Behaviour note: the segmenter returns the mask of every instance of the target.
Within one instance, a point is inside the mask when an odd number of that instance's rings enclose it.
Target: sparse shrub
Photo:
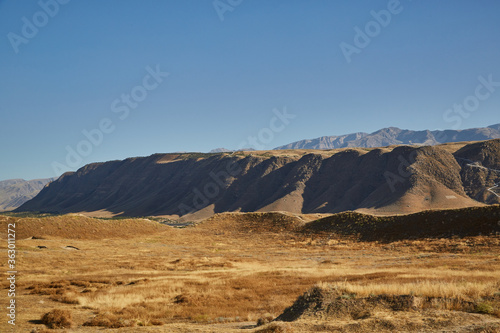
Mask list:
[[[159,320],[153,319],[154,320],[139,321],[136,323],[138,327],[139,326],[159,326],[164,325],[164,322]]]
[[[152,319],[150,322],[151,325],[156,326],[160,326],[166,324],[163,321],[155,319]]]
[[[295,331],[292,326],[288,323],[284,323],[281,322],[277,323],[272,323],[265,327],[254,332],[257,333],[294,333]]]
[[[71,328],[72,324],[72,314],[67,310],[56,309],[44,314],[41,319],[42,323],[46,325],[47,327],[52,329],[61,328]]]
[[[100,314],[88,321],[83,324],[83,326],[98,326],[110,328],[132,327],[136,325],[136,322],[132,320],[128,320],[117,316],[111,313],[107,313]]]
[[[59,280],[61,281],[56,281],[49,283],[51,284],[46,285],[47,288],[62,288],[66,287],[70,285],[70,282],[66,280]]]
[[[187,305],[196,306],[200,304],[200,297],[196,295],[190,294],[181,294],[174,297],[173,302],[176,304],[183,305]]]
[[[475,328],[472,332],[477,333],[496,333],[500,332],[500,327],[496,325],[495,326],[487,327],[484,326]]]
[[[191,317],[191,319],[197,322],[208,322],[210,321],[210,317],[206,314],[198,314],[198,315]]]
[[[365,319],[370,317],[371,316],[371,312],[367,310],[363,310],[361,311],[355,312],[351,314],[352,318],[355,320]]]
[[[50,330],[35,328],[33,329],[32,329],[30,333],[47,333],[51,332]]]
[[[95,292],[99,289],[95,288],[86,288],[82,290],[81,293],[88,293]]]
[[[94,326],[107,327],[111,327],[111,322],[108,318],[102,317],[97,316],[87,321],[82,325],[85,326]]]
[[[173,301],[175,304],[179,304],[188,303],[190,302],[190,297],[187,295],[181,294],[176,296],[175,296]]]
[[[86,281],[81,281],[77,280],[75,281],[71,281],[70,284],[75,286],[82,287],[86,288],[91,287],[92,284],[90,282]]]
[[[490,303],[486,302],[482,302],[477,304],[476,303],[475,312],[483,314],[492,314],[494,313],[494,309],[492,305]]]
[[[66,295],[56,295],[58,294],[50,296],[52,297],[49,298],[54,301],[63,303],[68,304],[79,304],[79,300],[74,297]]]
[[[261,326],[271,322],[274,318],[274,316],[268,313],[265,314],[265,315],[257,320],[257,326]]]
[[[381,319],[376,321],[377,325],[380,329],[389,330],[393,331],[396,330],[396,326],[391,320],[385,319]]]
[[[356,294],[343,294],[339,297],[342,299],[354,299],[356,298]]]

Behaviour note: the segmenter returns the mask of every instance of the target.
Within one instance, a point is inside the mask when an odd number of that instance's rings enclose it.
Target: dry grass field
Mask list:
[[[297,216],[274,213],[232,214],[217,215],[194,226],[178,228],[143,219],[104,220],[75,215],[39,217],[18,217],[0,216],[3,277],[6,275],[7,223],[16,223],[17,269],[17,307],[16,332],[97,332],[110,330],[118,332],[425,332],[500,332],[500,236],[477,236],[400,240],[391,242],[359,241],[344,237],[328,237],[322,234],[296,232],[307,222],[321,216]],[[9,332],[11,328],[2,313],[0,332]],[[6,279],[2,278],[3,294],[9,288]],[[7,298],[2,295],[0,307],[5,310]],[[267,322],[280,316],[281,321]]]

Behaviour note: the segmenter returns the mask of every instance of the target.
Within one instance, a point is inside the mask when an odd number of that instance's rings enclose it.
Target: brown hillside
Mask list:
[[[490,204],[496,204],[500,203],[500,190],[496,187],[500,182],[500,140],[492,140],[484,142],[480,142],[468,145],[462,148],[455,153],[457,160],[462,165],[461,176],[465,190],[468,195],[476,200]]]
[[[4,216],[0,216],[0,225],[5,226],[2,230],[7,230],[7,223],[16,223],[16,239],[24,239],[32,237],[37,238],[55,238],[78,239],[128,238],[136,237],[170,229],[171,228],[149,220],[143,219],[102,220],[78,215],[69,215],[34,218],[23,218]]]
[[[490,203],[492,197],[478,194],[488,192],[484,185],[495,181],[492,174],[482,182],[481,168],[465,171],[468,166],[461,162],[468,151],[484,151],[484,163],[490,166],[497,163],[499,139],[480,144],[458,144],[439,146],[399,146],[371,149],[339,149],[324,151],[291,150],[202,154],[197,153],[181,154],[158,154],[147,157],[87,165],[76,172],[65,174],[45,188],[39,195],[19,208],[19,211],[45,211],[63,213],[75,213],[135,216],[168,216],[174,218],[182,216],[186,220],[199,220],[218,213],[227,212],[257,212],[284,211],[297,214],[324,213],[334,213],[351,210],[358,210],[376,214],[411,213],[431,209],[459,208],[482,205],[474,199]]]
[[[317,234],[327,237],[348,236],[365,241],[394,241],[406,239],[431,238],[446,238],[455,236],[500,235],[500,205],[466,208],[450,210],[425,211],[408,215],[380,216],[367,215],[355,212],[343,212],[308,223],[300,231],[305,234]]]

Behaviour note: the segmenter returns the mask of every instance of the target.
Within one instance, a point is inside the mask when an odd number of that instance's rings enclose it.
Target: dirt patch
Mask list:
[[[496,295],[488,297],[488,301],[481,299],[474,301],[469,301],[457,298],[427,297],[421,297],[410,295],[372,295],[368,297],[359,297],[343,289],[316,286],[299,297],[294,304],[277,317],[274,321],[295,322],[293,321],[310,322],[316,320],[321,320],[326,322],[351,321],[357,321],[349,325],[350,329],[365,327],[367,323],[381,330],[413,330],[410,326],[401,327],[401,322],[394,320],[386,320],[387,318],[402,317],[401,313],[408,313],[413,317],[427,317],[432,318],[446,314],[454,313],[456,317],[467,318],[475,318],[475,320],[488,322],[492,321],[500,325],[500,308],[500,296]],[[432,319],[427,322],[434,322],[436,327],[449,327],[459,323],[458,319],[456,323],[451,320],[447,321]],[[414,329],[422,329],[426,325],[414,323]]]

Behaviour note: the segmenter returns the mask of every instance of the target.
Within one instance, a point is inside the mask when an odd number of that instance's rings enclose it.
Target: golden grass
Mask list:
[[[102,220],[88,217],[78,214],[69,214],[71,215],[45,217],[39,218],[34,217],[26,218],[20,218],[4,216],[0,216],[0,225],[5,225],[8,223],[16,222],[17,226],[16,237],[18,240],[33,237],[49,238],[54,237],[76,239],[99,239],[115,237],[128,238],[154,233],[162,230],[166,230],[171,228],[146,219]],[[3,238],[7,229],[2,227],[0,234]]]
[[[279,315],[301,295],[315,285],[341,288],[360,297],[374,294],[415,295],[477,300],[500,292],[500,237],[470,237],[466,239],[442,239],[406,241],[382,244],[333,239],[328,243],[310,236],[301,238],[287,233],[257,232],[242,232],[242,228],[225,221],[219,225],[214,222],[185,229],[159,228],[138,237],[134,236],[135,228],[114,233],[111,221],[105,221],[106,238],[70,238],[66,232],[57,233],[52,226],[57,225],[49,219],[49,236],[43,234],[43,218],[39,224],[28,225],[27,220],[18,221],[19,230],[30,234],[36,231],[45,239],[21,239],[17,241],[19,270],[23,276],[18,282],[19,300],[23,310],[19,312],[19,330],[29,331],[38,326],[35,322],[50,308],[70,311],[74,325],[82,332],[95,332],[103,328],[133,327],[134,331],[146,331],[153,326],[164,325],[164,331],[237,332],[239,327],[255,325],[260,317],[262,326],[254,328],[266,332],[282,332],[278,329],[294,329],[295,325],[263,324],[266,320]],[[497,304],[486,299],[478,309],[492,318],[496,315]],[[86,235],[101,223],[82,218],[81,228]],[[296,332],[316,331],[312,328],[297,326]],[[467,244],[466,251],[455,252],[456,245]],[[67,245],[75,246],[81,250],[66,250]],[[71,218],[71,229],[79,227]],[[2,242],[0,248],[6,249],[6,242]],[[39,244],[48,247],[39,250]],[[57,223],[65,222],[62,216]]]
[[[489,281],[479,282],[462,280],[452,281],[442,281],[416,280],[415,282],[403,283],[379,283],[355,284],[346,282],[330,283],[319,283],[318,286],[322,288],[328,287],[340,289],[352,294],[362,297],[385,294],[396,295],[411,295],[425,297],[454,298],[461,300],[473,301],[493,295],[500,292],[500,285],[497,277],[494,281]]]

